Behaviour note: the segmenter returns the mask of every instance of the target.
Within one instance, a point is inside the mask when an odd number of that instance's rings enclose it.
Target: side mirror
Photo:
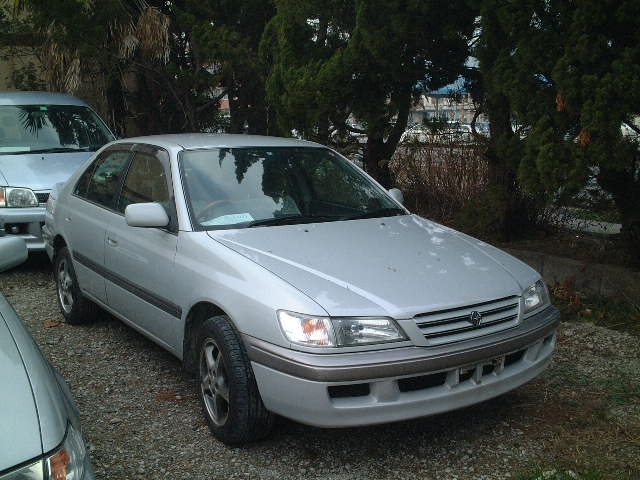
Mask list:
[[[395,200],[401,204],[405,203],[404,202],[404,199],[403,194],[400,189],[395,188],[391,188],[388,192],[391,197]]]
[[[0,272],[10,269],[22,263],[27,259],[28,253],[26,244],[23,239],[18,237],[7,236],[0,238]]]
[[[159,228],[166,227],[169,223],[169,218],[163,206],[158,203],[139,203],[128,205],[125,210],[125,220],[128,225],[134,227]]]

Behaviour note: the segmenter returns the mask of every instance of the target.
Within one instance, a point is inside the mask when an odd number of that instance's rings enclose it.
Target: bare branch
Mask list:
[[[631,120],[627,119],[626,119],[622,122],[626,125],[636,133],[636,134],[640,135],[640,128],[635,125]]]
[[[202,105],[196,108],[196,112],[200,112],[214,105],[219,103],[222,98],[226,95],[227,95],[228,91],[229,90],[225,89],[221,93],[209,101]]]

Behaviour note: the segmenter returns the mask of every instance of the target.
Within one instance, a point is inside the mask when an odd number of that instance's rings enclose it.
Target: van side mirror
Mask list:
[[[404,202],[404,199],[402,191],[396,188],[391,188],[388,192],[391,197],[395,200],[401,204],[405,203]]]
[[[10,236],[0,237],[0,272],[10,269],[24,262],[28,256],[28,252],[26,244],[22,238]]]
[[[125,220],[128,225],[134,227],[157,228],[161,228],[166,227],[169,223],[169,218],[163,206],[158,203],[139,203],[128,205],[125,210]]]

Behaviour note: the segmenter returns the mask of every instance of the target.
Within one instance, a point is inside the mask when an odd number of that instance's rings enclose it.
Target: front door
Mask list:
[[[132,323],[171,350],[176,351],[175,336],[181,317],[181,310],[178,305],[174,277],[174,261],[177,244],[177,224],[170,178],[169,155],[163,150],[137,146],[123,185],[117,208],[123,214],[127,206],[134,203],[158,202],[164,206],[170,219],[170,224],[165,228],[149,228],[131,227],[126,223],[124,215],[112,220],[108,226],[105,254],[105,266],[111,273],[106,282],[108,304]]]

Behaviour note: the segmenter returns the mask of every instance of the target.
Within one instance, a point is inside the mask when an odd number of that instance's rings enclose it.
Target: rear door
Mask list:
[[[175,350],[175,332],[181,316],[174,280],[174,261],[177,244],[177,223],[168,153],[162,149],[146,145],[135,145],[132,162],[124,181],[117,208],[121,215],[111,221],[108,227],[105,258],[106,267],[112,274],[106,284],[109,305],[151,336],[171,350]],[[162,204],[171,220],[168,228],[144,228],[127,226],[124,216],[125,208],[132,203],[156,202]]]
[[[106,302],[104,258],[107,227],[112,220],[121,216],[116,210],[116,201],[128,162],[131,156],[130,145],[119,144],[103,152],[86,170],[74,188],[73,194],[68,197],[63,214],[65,236],[70,248],[76,274],[81,289],[102,302]]]

